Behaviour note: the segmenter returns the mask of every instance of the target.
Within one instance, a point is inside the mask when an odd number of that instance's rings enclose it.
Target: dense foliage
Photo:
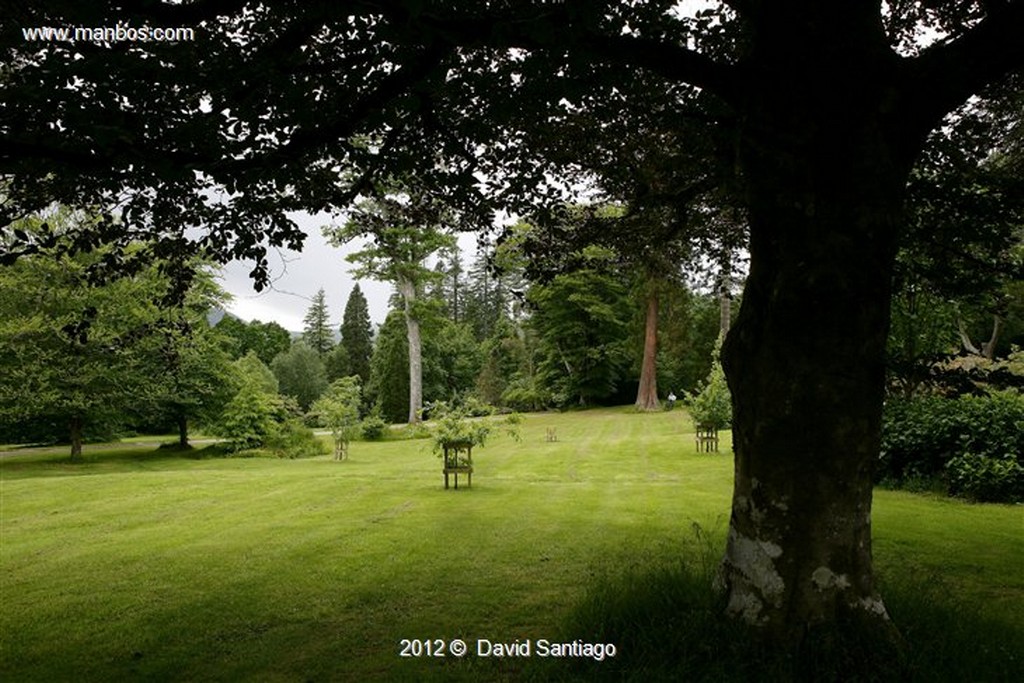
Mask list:
[[[357,281],[350,294],[345,306],[340,329],[341,340],[339,345],[345,353],[346,365],[343,375],[356,375],[364,387],[370,380],[370,361],[373,350],[373,329],[371,325],[367,301]]]
[[[347,459],[349,442],[359,434],[359,412],[361,400],[361,394],[358,376],[350,376],[332,382],[324,394],[312,404],[311,409],[318,422],[331,430],[334,446],[334,460]]]
[[[966,395],[953,399],[936,396],[890,399],[885,406],[882,449],[877,472],[878,478],[904,484],[937,479],[945,486],[949,493],[983,501],[1011,502],[1024,501],[1024,397],[1016,392],[994,392],[984,396]]]
[[[75,253],[62,238],[57,247],[0,268],[0,441],[71,441],[73,458],[79,456],[83,439],[153,427],[176,428],[182,447],[187,446],[189,422],[213,420],[229,397],[229,370],[224,338],[209,327],[205,314],[224,299],[210,272],[200,269],[179,305],[161,304],[170,284],[159,263],[152,264],[134,277],[104,282],[91,274],[103,265],[109,253],[105,249]],[[23,221],[19,230],[34,233],[54,231],[61,235],[74,232],[78,225],[96,220],[87,213],[58,209],[48,214],[45,228],[41,217]]]
[[[303,343],[294,343],[291,348],[275,357],[271,364],[271,368],[279,383],[279,391],[284,395],[294,397],[303,411],[308,411],[313,402],[321,395],[328,385],[326,371],[322,360],[315,350]]]
[[[231,350],[234,358],[240,358],[252,352],[264,363],[269,365],[278,354],[288,350],[291,343],[291,337],[288,331],[278,323],[272,322],[263,323],[257,320],[245,322],[231,315],[225,315],[216,325],[218,332],[232,340]]]
[[[273,375],[253,354],[235,362],[235,394],[225,407],[219,419],[211,425],[211,431],[225,440],[217,448],[231,455],[248,455],[262,449],[280,457],[292,458],[317,456],[324,452],[323,445],[303,423],[299,406],[292,397],[278,394]]]

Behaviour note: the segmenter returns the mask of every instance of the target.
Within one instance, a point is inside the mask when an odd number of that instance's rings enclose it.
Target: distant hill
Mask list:
[[[208,324],[212,327],[216,326],[225,316],[238,317],[219,307],[217,307],[210,310],[206,316]]]

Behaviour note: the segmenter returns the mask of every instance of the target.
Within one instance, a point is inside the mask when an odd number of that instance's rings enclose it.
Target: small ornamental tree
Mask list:
[[[468,420],[468,411],[461,407],[453,407],[439,401],[433,407],[433,411],[436,417],[436,424],[432,431],[434,442],[434,451],[441,454],[445,448],[458,447],[471,447],[484,444],[493,427],[487,420]],[[459,465],[469,464],[460,460]]]
[[[686,392],[684,400],[697,427],[712,428],[716,430],[728,428],[732,421],[732,413],[731,396],[721,364],[719,356],[721,345],[721,338],[716,345],[712,355],[712,366],[708,376],[701,384],[698,392],[694,393]]]
[[[361,429],[359,414],[361,394],[358,376],[349,376],[333,382],[326,391],[312,406],[311,410],[331,432],[334,444],[334,460],[347,460],[349,442],[359,434]]]
[[[469,419],[469,410],[463,406],[453,406],[443,402],[438,402],[433,405],[431,412],[435,419],[432,431],[434,450],[439,456],[443,456],[446,448],[454,450],[457,462],[451,464],[461,466],[468,464],[468,450],[475,446],[483,446],[495,426],[495,421],[489,417]],[[504,421],[508,428],[508,433],[515,441],[519,439],[518,426],[522,418],[516,413],[507,415]],[[465,451],[467,455],[461,455]]]

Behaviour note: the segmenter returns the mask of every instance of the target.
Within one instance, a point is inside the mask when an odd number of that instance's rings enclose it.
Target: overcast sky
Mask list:
[[[244,321],[277,322],[290,331],[302,331],[304,317],[319,288],[324,288],[332,327],[340,326],[345,304],[356,282],[350,273],[354,266],[345,260],[345,256],[359,249],[359,243],[348,244],[344,249],[331,246],[321,234],[321,226],[331,222],[330,215],[293,214],[293,218],[308,236],[302,253],[283,250],[270,252],[271,287],[259,293],[254,290],[248,274],[254,264],[244,261],[232,262],[222,270],[222,284],[234,299],[226,308]],[[359,284],[368,301],[370,316],[375,327],[382,323],[387,313],[388,301],[393,288],[390,284],[363,279]],[[475,252],[475,236],[470,234],[460,236],[465,267]]]

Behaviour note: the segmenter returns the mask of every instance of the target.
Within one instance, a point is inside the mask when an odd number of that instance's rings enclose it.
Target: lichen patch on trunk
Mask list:
[[[884,604],[880,598],[876,596],[862,598],[858,601],[858,605],[867,612],[883,618],[886,622],[890,619]]]
[[[837,574],[827,567],[823,566],[816,568],[811,576],[812,584],[817,591],[824,591],[833,589],[843,590],[851,587],[851,583],[845,574]]]
[[[727,612],[751,624],[762,623],[768,618],[761,614],[766,605],[776,609],[780,607],[785,589],[784,581],[773,562],[783,555],[781,547],[771,542],[746,537],[732,527],[729,534],[725,571],[733,574]]]

